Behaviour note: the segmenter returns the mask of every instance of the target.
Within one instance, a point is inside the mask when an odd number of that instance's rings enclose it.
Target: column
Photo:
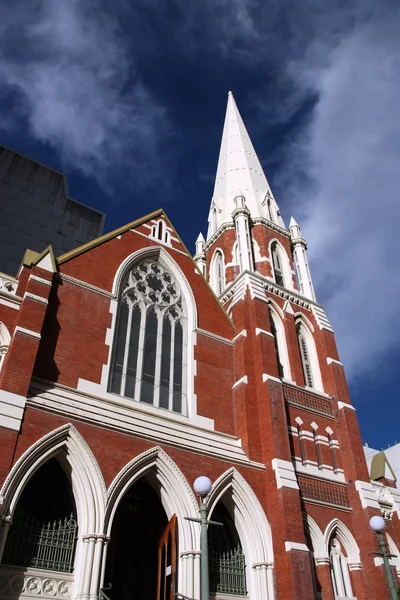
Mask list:
[[[306,254],[307,243],[301,236],[300,228],[296,221],[292,217],[289,226],[293,250],[293,254],[296,266],[300,289],[300,292],[309,299],[315,301],[315,294]]]

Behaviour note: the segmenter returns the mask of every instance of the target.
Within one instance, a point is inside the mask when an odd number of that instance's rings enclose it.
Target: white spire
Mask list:
[[[208,239],[222,223],[232,221],[232,212],[236,209],[234,199],[239,193],[245,197],[246,205],[250,211],[251,218],[263,217],[275,222],[284,228],[284,224],[264,173],[235,102],[232,92],[229,92],[227,107],[213,196],[210,209]]]

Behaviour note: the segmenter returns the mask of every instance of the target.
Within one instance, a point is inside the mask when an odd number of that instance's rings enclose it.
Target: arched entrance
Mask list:
[[[113,521],[111,532],[111,539],[106,566],[105,587],[110,583],[112,587],[108,594],[112,600],[156,600],[157,592],[158,552],[159,542],[168,523],[168,519],[161,502],[159,494],[150,482],[144,476],[131,485],[119,502]]]

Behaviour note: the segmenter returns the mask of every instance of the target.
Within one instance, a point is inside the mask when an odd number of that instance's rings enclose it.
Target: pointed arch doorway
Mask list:
[[[112,586],[108,594],[111,600],[170,600],[175,580],[176,564],[176,519],[175,514],[169,522],[154,481],[149,481],[153,478],[141,477],[128,488],[118,505],[112,524],[110,548],[107,556],[105,584]]]

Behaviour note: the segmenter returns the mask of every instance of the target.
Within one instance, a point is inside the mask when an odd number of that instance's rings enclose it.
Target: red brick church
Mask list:
[[[371,482],[364,457],[357,419],[329,320],[316,299],[306,255],[306,243],[294,218],[287,229],[231,93],[229,97],[206,240],[200,233],[193,259],[162,209],[55,258],[50,247],[40,255],[28,250],[16,278],[0,274],[0,490],[1,516],[0,545],[0,599],[40,598],[96,600],[103,589],[111,600],[161,600],[200,597],[200,534],[198,524],[185,518],[198,518],[198,499],[191,486],[198,475],[207,475],[214,484],[206,500],[210,516],[224,527],[208,527],[210,597],[220,600],[345,600],[378,600],[390,597],[381,558],[369,554],[379,548],[368,523],[371,516],[382,514],[387,521],[386,540],[393,555],[393,572],[399,569],[400,497],[385,463]]]

